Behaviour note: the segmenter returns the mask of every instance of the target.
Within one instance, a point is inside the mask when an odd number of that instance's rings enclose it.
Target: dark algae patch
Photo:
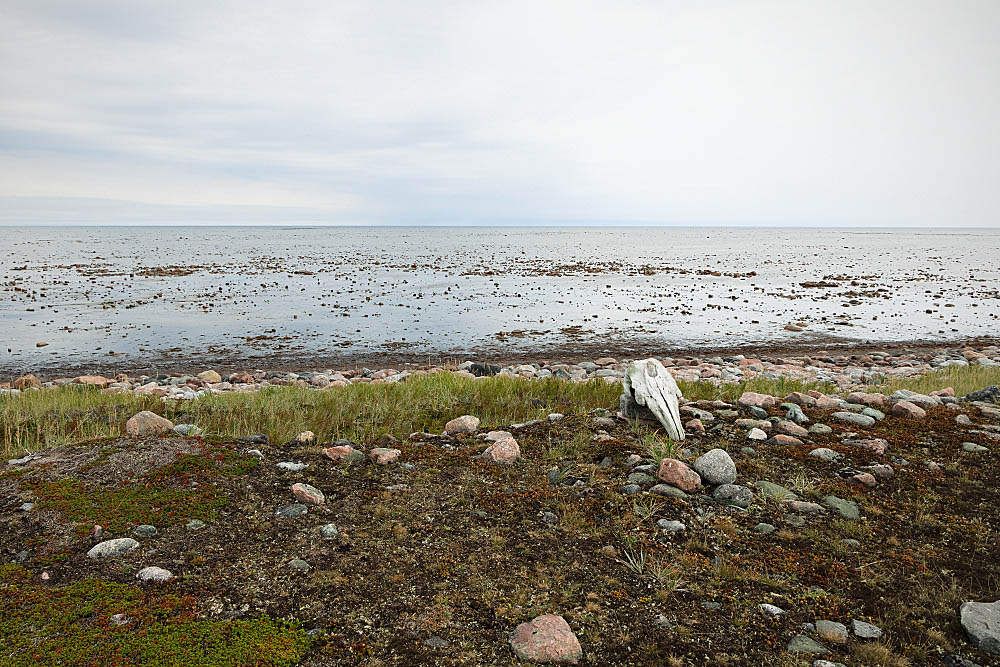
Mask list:
[[[250,620],[199,620],[195,613],[195,599],[190,595],[144,591],[138,587],[88,578],[60,587],[37,586],[31,572],[16,565],[0,566],[0,637],[4,639],[0,652],[0,664],[9,667],[37,667],[63,665],[111,667],[134,665],[181,667],[209,666],[232,667],[251,665],[278,667],[296,664],[308,650],[310,641],[297,623],[265,618]]]

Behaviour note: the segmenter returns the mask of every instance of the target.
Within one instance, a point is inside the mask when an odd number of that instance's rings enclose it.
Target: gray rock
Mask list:
[[[784,403],[780,406],[786,410],[786,418],[798,424],[805,424],[810,422],[809,418],[805,415],[800,406],[794,403]]]
[[[36,503],[30,502],[24,502],[19,507],[20,511],[28,512],[34,509]]]
[[[284,461],[277,464],[276,463],[276,467],[283,470],[293,472],[299,472],[309,467],[309,464],[301,462],[296,462]]]
[[[119,614],[114,614],[109,618],[114,625],[119,626],[125,625],[129,623],[131,619],[127,615],[122,613],[117,613]]]
[[[703,482],[713,485],[731,484],[737,480],[737,472],[735,464],[729,455],[725,450],[715,448],[696,459],[693,466],[695,471],[701,476]]]
[[[551,525],[555,525],[559,523],[559,519],[558,515],[552,512],[546,511],[542,515],[542,521],[547,524]]]
[[[763,409],[759,407],[755,406],[743,406],[747,413],[754,417],[758,419],[768,419],[768,413]]]
[[[774,532],[776,530],[775,526],[768,523],[761,522],[754,526],[754,531],[759,534],[763,535],[767,535]]]
[[[984,453],[990,450],[984,446],[971,442],[963,442],[961,445],[964,451],[968,453]]]
[[[138,525],[133,530],[133,534],[138,537],[148,538],[157,536],[158,532],[155,526],[149,525]]]
[[[173,432],[179,435],[189,437],[199,436],[203,434],[203,431],[197,426],[193,424],[178,424],[173,427]]]
[[[642,487],[637,484],[625,484],[620,490],[623,495],[634,495],[642,493]]]
[[[955,419],[956,423],[960,425],[964,425],[968,426],[973,424],[972,420],[965,414],[958,414]]]
[[[131,538],[117,538],[98,543],[87,552],[87,557],[92,559],[107,558],[117,556],[128,552],[138,547],[139,543],[135,540]]]
[[[837,512],[842,518],[850,520],[856,520],[860,517],[858,505],[854,502],[831,495],[823,497],[822,502],[823,505]]]
[[[291,569],[302,572],[307,572],[312,569],[312,566],[307,562],[301,559],[294,559],[289,561],[287,565]]]
[[[425,645],[431,648],[447,648],[451,643],[444,639],[437,636],[432,636],[424,641]]]
[[[851,629],[855,636],[862,639],[873,640],[877,640],[881,638],[883,634],[882,630],[877,626],[866,622],[860,621],[855,619],[851,621]]]
[[[828,649],[817,642],[813,639],[805,635],[798,635],[791,640],[787,646],[787,650],[792,653],[804,653],[822,655],[830,652]]]
[[[829,448],[822,447],[811,450],[808,455],[810,457],[819,459],[828,462],[834,462],[843,458],[843,455]]]
[[[963,603],[960,608],[960,620],[962,626],[976,647],[985,653],[1000,655],[1000,600],[990,603],[968,602]]]
[[[636,484],[643,488],[649,488],[658,482],[657,478],[652,476],[645,472],[632,472],[627,479],[628,484]]]
[[[786,612],[782,609],[774,605],[766,603],[763,603],[758,605],[759,610],[767,616],[772,617],[778,617]]]
[[[733,484],[724,484],[717,487],[713,493],[713,498],[722,503],[739,507],[744,509],[748,508],[753,498],[752,491],[746,487]]]
[[[839,642],[845,641],[848,637],[848,631],[845,625],[841,623],[823,619],[815,622],[816,632],[822,637]]]
[[[847,667],[842,663],[836,662],[832,662],[827,660],[821,659],[817,659],[812,663],[812,667]]]
[[[302,516],[308,513],[308,508],[305,504],[297,503],[293,503],[291,504],[283,505],[276,510],[276,516],[280,518],[294,518]]]
[[[206,526],[205,522],[201,520],[197,519],[193,519],[186,523],[186,529],[194,531],[200,530]]]
[[[332,523],[326,524],[320,527],[320,531],[321,535],[324,539],[335,539],[339,535],[339,531],[336,525]]]
[[[848,412],[834,412],[831,416],[836,419],[846,422],[865,427],[869,427],[875,425],[875,419],[867,415]]]
[[[682,490],[671,485],[661,483],[656,485],[649,489],[649,492],[656,495],[668,497],[672,497],[686,501],[689,495]]]
[[[661,519],[657,521],[657,526],[668,532],[680,532],[686,530],[686,525],[680,521]]]
[[[142,569],[136,574],[136,578],[142,581],[163,582],[168,581],[173,578],[173,574],[168,570],[154,566],[150,566]]]
[[[880,421],[884,419],[886,415],[882,412],[876,409],[869,407],[865,407],[861,412],[861,414],[871,417],[877,421]]]
[[[832,433],[832,428],[822,423],[814,424],[808,428],[808,433],[816,435],[827,435]]]

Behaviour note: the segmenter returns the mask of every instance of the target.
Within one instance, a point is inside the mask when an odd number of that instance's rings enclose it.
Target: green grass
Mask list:
[[[126,420],[140,410],[151,410],[176,422],[193,422],[211,436],[226,437],[263,433],[275,442],[285,442],[303,430],[312,430],[320,441],[343,438],[366,442],[387,433],[400,437],[415,431],[441,432],[445,422],[461,414],[476,414],[488,428],[545,417],[549,412],[578,413],[616,406],[621,386],[600,381],[576,383],[553,379],[491,378],[475,380],[441,372],[393,384],[357,384],[322,392],[294,387],[275,387],[260,392],[219,394],[192,401],[164,403],[155,397],[102,393],[91,387],[70,386],[0,398],[0,457],[10,457],[41,448],[123,435]],[[692,400],[724,400],[733,403],[745,390],[783,397],[794,391],[835,393],[835,385],[784,378],[776,379],[753,378],[743,382],[718,385],[703,381],[677,381],[685,397]],[[1000,381],[1000,368],[952,367],[920,377],[869,386],[868,391],[891,393],[899,388],[925,393],[952,385],[958,396]]]
[[[868,391],[890,394],[900,389],[904,389],[924,394],[950,386],[954,388],[956,396],[963,396],[967,393],[981,389],[990,385],[1000,385],[1000,368],[977,366],[962,367],[958,366],[952,366],[944,369],[925,374],[919,377],[898,379],[881,384],[871,386]]]
[[[0,566],[0,635],[4,640],[0,653],[0,663],[6,667],[41,667],[59,665],[97,665],[115,667],[130,665],[235,667],[245,665],[276,667],[296,664],[305,654],[310,644],[309,639],[298,625],[268,618],[252,620],[213,621],[195,619],[193,597],[147,593],[138,587],[87,579],[57,589],[32,585],[32,573],[16,565]],[[113,625],[110,616],[124,613],[132,620],[124,626]]]
[[[834,384],[811,381],[805,381],[788,378],[769,379],[760,377],[756,377],[741,382],[716,385],[706,381],[693,381],[678,380],[677,383],[684,397],[690,400],[721,400],[734,403],[745,391],[783,397],[793,392],[800,392],[804,393],[810,390],[814,390],[826,393],[833,393],[837,390]]]
[[[478,416],[486,427],[496,427],[543,417],[552,412],[576,413],[615,406],[621,386],[597,380],[581,384],[552,379],[493,378],[476,380],[445,373],[413,378],[397,384],[356,384],[327,391],[317,391],[293,387],[275,387],[260,392],[219,394],[192,401],[163,403],[159,399],[121,394],[103,394],[93,389],[71,387],[25,392],[16,396],[0,398],[0,455],[7,457],[42,448],[102,437],[123,436],[127,419],[140,410],[151,410],[177,423],[188,422],[198,424],[209,436],[228,437],[264,433],[274,442],[286,442],[303,430],[312,430],[320,441],[345,438],[366,443],[388,433],[401,438],[415,431],[442,432],[445,422],[464,413]]]

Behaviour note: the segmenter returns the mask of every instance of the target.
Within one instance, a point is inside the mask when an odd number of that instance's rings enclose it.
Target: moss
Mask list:
[[[250,665],[276,667],[298,663],[309,647],[310,641],[298,625],[268,618],[226,621],[196,620],[194,613],[194,600],[189,596],[152,594],[131,586],[90,579],[53,589],[31,586],[31,573],[16,565],[0,566],[0,636],[5,637],[2,662],[4,666],[91,665],[114,666],[137,665],[181,666],[208,665],[216,667]],[[125,625],[116,625],[110,620],[113,614],[125,614],[131,620]]]
[[[152,470],[133,484],[111,487],[89,485],[77,479],[64,479],[53,481],[30,479],[20,481],[37,496],[41,507],[59,511],[69,520],[79,523],[84,531],[95,523],[111,531],[120,531],[138,524],[171,525],[195,518],[207,521],[213,520],[218,509],[228,504],[229,500],[212,481],[222,477],[242,475],[260,464],[258,459],[242,455],[232,448],[221,445],[204,445],[198,453],[180,455],[170,464]],[[189,485],[194,480],[200,483],[196,486]]]

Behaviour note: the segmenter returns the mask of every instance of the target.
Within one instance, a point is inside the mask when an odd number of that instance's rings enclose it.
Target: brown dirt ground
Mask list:
[[[853,639],[822,657],[851,664],[944,664],[941,658],[956,652],[982,665],[1000,663],[972,648],[958,622],[957,606],[964,600],[993,601],[1000,582],[997,442],[986,455],[967,455],[959,444],[971,437],[953,422],[955,412],[938,407],[923,422],[886,418],[863,434],[891,442],[886,457],[839,444],[848,430],[814,409],[805,412],[835,429],[831,436],[811,436],[802,448],[756,443],[757,456],[741,454],[746,438],[730,417],[708,424],[711,432],[683,443],[696,454],[718,446],[732,452],[742,484],[765,479],[791,488],[807,501],[831,494],[857,501],[863,518],[855,522],[807,514],[802,525],[779,505],[756,496],[749,512],[719,505],[703,492],[686,502],[651,495],[623,497],[624,458],[644,450],[632,425],[618,421],[608,442],[592,443],[593,416],[577,415],[515,431],[524,458],[513,466],[493,466],[477,460],[483,441],[420,436],[395,445],[412,466],[335,465],[320,455],[320,446],[256,445],[173,437],[88,443],[50,450],[19,473],[0,467],[0,559],[7,563],[26,550],[22,564],[57,586],[89,577],[134,584],[134,571],[151,564],[166,568],[178,576],[162,590],[193,594],[204,618],[250,618],[262,615],[295,619],[320,633],[305,665],[516,664],[507,642],[513,627],[542,613],[562,613],[581,640],[587,665],[811,664],[812,660],[783,651],[806,621],[864,619],[883,627],[887,638],[875,647]],[[91,518],[74,524],[31,491],[40,482],[67,479],[113,493],[130,485],[153,484],[179,490],[210,489],[229,500],[200,531],[187,531],[185,511],[150,515],[160,533],[120,559],[89,561]],[[872,490],[854,485],[836,474],[843,468],[890,462],[890,455],[910,460]],[[288,488],[294,482],[310,483],[326,493],[326,502],[297,519],[276,519],[275,508],[295,501]],[[235,475],[221,473],[224,453],[235,458],[246,446],[262,449],[262,464]],[[144,478],[193,452],[218,459],[218,465]],[[845,460],[830,464],[805,456],[816,445],[842,452]],[[683,520],[687,532],[664,536],[654,523],[661,518]],[[564,470],[564,483],[582,479],[582,487],[547,482],[546,471],[555,465]],[[756,608],[765,601],[788,610],[780,619],[765,618]],[[301,474],[276,469],[278,460],[310,463]],[[338,539],[322,540],[318,528],[329,522],[339,526]],[[293,572],[286,564],[295,557],[312,564],[309,573]],[[779,530],[765,537],[752,530],[758,522],[770,522]],[[556,527],[542,521],[544,510],[561,517]],[[645,559],[642,569],[628,567],[628,556]],[[26,500],[40,503],[32,512],[19,511]],[[935,473],[923,464],[929,459],[943,464]],[[432,637],[448,641],[446,648],[427,644]],[[859,539],[860,547],[844,546],[842,538]],[[990,423],[969,409],[976,424]]]

